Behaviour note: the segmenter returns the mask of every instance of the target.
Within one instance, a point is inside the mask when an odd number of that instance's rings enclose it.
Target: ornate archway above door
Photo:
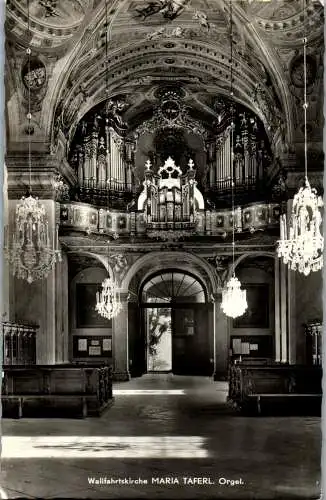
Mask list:
[[[148,278],[146,282],[142,285],[141,301],[147,303],[160,303],[173,304],[182,302],[197,303],[202,303],[206,302],[206,296],[204,287],[195,277],[188,273],[182,272],[178,270],[169,270],[171,271],[162,272]]]
[[[158,274],[170,269],[178,269],[178,272],[193,275],[206,288],[208,297],[216,293],[219,289],[216,276],[214,269],[207,261],[192,253],[179,251],[154,251],[142,256],[132,264],[121,283],[121,289],[127,290],[131,287],[136,291],[141,283],[145,283],[148,278],[156,273]]]

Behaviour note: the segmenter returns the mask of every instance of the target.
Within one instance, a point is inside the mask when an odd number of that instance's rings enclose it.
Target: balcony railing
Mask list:
[[[61,204],[60,217],[61,230],[80,231],[90,233],[130,237],[131,236],[153,236],[152,232],[177,231],[188,231],[189,235],[208,236],[231,235],[233,227],[233,216],[235,220],[236,233],[245,233],[279,228],[280,205],[276,203],[256,203],[236,208],[234,213],[229,209],[198,210],[195,215],[194,223],[180,220],[162,222],[149,221],[143,211],[125,211],[100,208],[83,203],[68,202]]]
[[[135,192],[135,187],[131,184],[114,181],[102,182],[100,183],[90,179],[76,186],[73,196],[76,200],[86,203],[92,204],[101,207],[114,206],[117,208],[121,206],[125,208],[128,203],[130,203]]]

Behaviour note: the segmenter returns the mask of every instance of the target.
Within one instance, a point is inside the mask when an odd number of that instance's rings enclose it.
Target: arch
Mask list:
[[[74,46],[69,56],[65,61],[59,72],[59,76],[50,87],[49,98],[50,106],[47,105],[42,107],[41,122],[44,126],[46,135],[50,137],[56,108],[62,97],[62,93],[66,87],[70,87],[69,82],[71,78],[71,74],[74,68],[74,62],[79,60],[79,58],[83,59],[82,54],[85,47],[90,42],[90,34],[94,35],[97,29],[97,26],[101,26],[104,19],[105,23],[105,3],[97,11],[95,16],[89,23],[87,19],[82,21],[83,27],[87,26],[83,36],[79,42]],[[108,38],[110,39],[113,23],[120,11],[129,0],[108,0],[107,7],[109,13],[108,18]]]
[[[88,251],[83,250],[79,251],[74,251],[68,252],[74,255],[85,256],[87,256],[97,261],[102,264],[102,265],[106,270],[110,276],[111,277],[113,277],[113,273],[112,269],[109,264],[108,259],[108,257],[90,252]]]
[[[203,303],[207,302],[207,292],[205,284],[196,276],[190,272],[182,271],[172,268],[174,269],[165,269],[161,271],[153,273],[142,280],[139,289],[139,297],[141,303],[153,303],[153,305],[158,302],[167,303],[167,305],[175,301],[179,302],[178,298],[185,299],[186,302],[199,302]],[[144,293],[151,296],[149,297],[143,298]]]
[[[229,62],[225,54],[225,46],[221,44],[213,44],[207,41],[195,41],[184,37],[181,43],[180,39],[176,39],[177,45],[173,53],[175,61],[174,66],[193,76],[215,78],[218,70],[220,74],[219,82],[215,84],[222,95],[226,93],[225,86],[228,82],[229,69]],[[139,79],[145,71],[147,76],[152,69],[157,70],[157,61],[162,59],[167,54],[163,50],[160,41],[155,40],[137,39],[121,46],[115,53],[114,59],[108,65],[113,79],[109,83],[111,95],[126,91],[123,87],[127,79],[129,84],[134,79]],[[67,114],[82,87],[89,98],[84,101],[77,113],[73,113],[73,118],[69,126],[71,140],[76,123],[93,107],[102,101],[105,88],[104,72],[100,73],[96,72],[96,78],[94,78],[94,66],[88,65],[87,70],[78,72],[76,63],[71,69],[76,75],[73,86],[62,101]],[[259,72],[240,57],[234,69],[235,88],[237,88],[237,102],[251,109],[263,122],[272,145],[274,132],[268,131],[268,124],[260,106],[254,102],[252,96],[255,91],[255,82],[261,80]],[[285,113],[285,122],[288,129],[288,134],[291,134],[292,121],[289,112],[288,97],[284,91],[280,77],[280,69],[273,66],[266,59],[266,50],[260,49],[259,54],[266,63],[281,95],[281,100]],[[264,86],[264,90],[269,101],[270,107],[273,107],[273,96],[270,90]],[[94,62],[99,68],[102,64],[105,69],[104,54],[102,57]],[[254,39],[258,39],[258,34],[253,30],[252,35]],[[64,81],[60,88],[63,90]]]
[[[235,261],[233,266],[232,262],[229,266],[228,275],[227,273],[226,281],[228,281],[231,277],[234,268],[234,272],[241,262],[248,258],[260,256],[258,257],[264,257],[262,256],[269,257],[275,259],[276,254],[274,252],[268,251],[255,251],[251,252],[248,252],[239,256]]]
[[[145,255],[136,260],[129,269],[121,283],[121,289],[128,290],[131,280],[140,270],[144,270],[144,274],[142,277],[142,281],[146,280],[146,278],[156,272],[162,271],[162,269],[172,268],[187,272],[191,269],[191,274],[197,277],[201,282],[205,284],[208,294],[217,292],[218,286],[216,275],[211,265],[203,259],[189,252],[175,251],[164,251],[166,252],[155,251]]]

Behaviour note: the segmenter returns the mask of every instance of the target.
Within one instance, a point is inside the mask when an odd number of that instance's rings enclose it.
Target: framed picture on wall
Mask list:
[[[96,301],[96,294],[99,289],[99,284],[89,284],[77,283],[76,286],[76,328],[112,328],[112,320],[109,320],[99,315],[95,309]]]
[[[269,324],[270,320],[269,315],[269,284],[243,284],[242,288],[246,289],[247,293],[247,301],[248,307],[245,313],[241,316],[233,320],[233,324],[234,328],[269,328]]]
[[[98,357],[106,357],[104,358],[112,357],[112,336],[107,337],[103,335],[93,336],[86,336],[80,337],[76,335],[73,338],[73,357],[77,358]]]

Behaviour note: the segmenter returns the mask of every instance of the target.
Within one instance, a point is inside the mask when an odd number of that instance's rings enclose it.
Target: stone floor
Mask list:
[[[99,419],[42,419],[2,420],[2,458],[1,485],[8,498],[92,498],[205,499],[214,498],[237,499],[315,499],[319,498],[321,429],[319,418],[285,417],[241,417],[226,404],[226,383],[217,383],[205,377],[179,377],[171,375],[147,375],[132,382],[115,384],[115,404]],[[205,484],[194,484],[196,480]]]

